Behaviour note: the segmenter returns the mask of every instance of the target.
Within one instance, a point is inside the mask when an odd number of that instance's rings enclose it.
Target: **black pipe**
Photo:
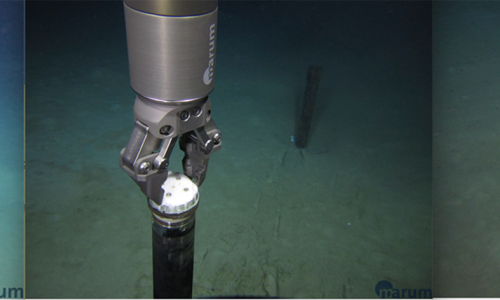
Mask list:
[[[302,102],[299,120],[297,125],[297,129],[295,137],[295,143],[298,148],[305,148],[308,141],[308,137],[310,129],[315,106],[316,97],[319,84],[322,72],[322,67],[318,66],[310,66],[308,70],[307,80],[305,93],[303,102]]]
[[[154,219],[152,223],[153,239],[153,274],[154,298],[192,298],[193,267],[194,251],[195,221],[193,213],[190,221],[179,227],[171,228],[159,224]]]

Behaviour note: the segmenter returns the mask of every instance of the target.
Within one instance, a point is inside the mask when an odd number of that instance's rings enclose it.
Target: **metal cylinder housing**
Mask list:
[[[212,11],[197,15],[164,15],[144,12],[129,6],[125,0],[124,4],[131,85],[136,93],[150,99],[166,102],[183,102],[203,97],[209,94],[214,88],[214,73],[216,46],[217,8]],[[203,12],[207,8],[195,10],[193,12]]]

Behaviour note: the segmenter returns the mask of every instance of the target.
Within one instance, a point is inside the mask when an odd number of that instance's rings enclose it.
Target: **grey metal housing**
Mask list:
[[[124,2],[131,8],[144,12],[158,15],[173,16],[188,16],[205,14],[213,11],[217,8],[218,0],[124,0]]]
[[[169,16],[147,13],[131,8],[124,1],[128,50],[131,85],[136,93],[150,99],[165,102],[188,102],[208,95],[214,89],[214,73],[216,46],[217,9],[201,15],[175,16]]]

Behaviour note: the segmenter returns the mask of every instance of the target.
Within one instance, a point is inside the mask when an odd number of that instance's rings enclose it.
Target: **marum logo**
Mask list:
[[[2,294],[1,292],[0,294],[0,298],[24,298],[23,293],[23,288],[5,288],[4,286]],[[8,289],[8,294],[7,292]],[[19,292],[19,296],[18,294]]]
[[[375,291],[377,295],[381,298],[432,298],[432,290],[428,288],[420,289],[409,289],[405,288],[403,289],[399,289],[393,288],[392,284],[389,281],[383,280],[377,283],[375,287]]]
[[[214,73],[214,67],[215,45],[215,35],[216,27],[215,23],[214,23],[210,25],[209,32],[209,57],[208,66],[204,73],[203,79],[205,84],[208,85],[212,82],[213,77]]]

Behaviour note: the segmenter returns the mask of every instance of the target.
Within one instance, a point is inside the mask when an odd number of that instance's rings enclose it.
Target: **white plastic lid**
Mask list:
[[[162,186],[165,192],[163,197],[162,204],[158,208],[161,212],[169,214],[177,214],[185,212],[197,205],[199,198],[198,188],[196,184],[192,182],[190,178],[181,173],[169,171],[167,179]]]

